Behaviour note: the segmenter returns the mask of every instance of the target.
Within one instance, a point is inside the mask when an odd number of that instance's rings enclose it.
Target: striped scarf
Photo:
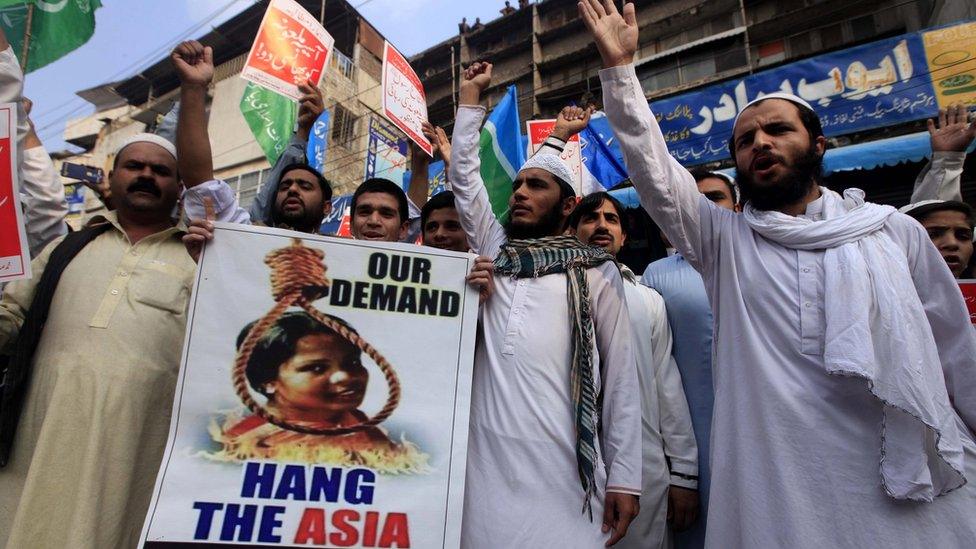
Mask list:
[[[495,272],[515,278],[533,278],[558,273],[566,273],[568,303],[572,321],[572,363],[570,383],[575,412],[575,421],[577,434],[576,453],[579,477],[584,493],[583,512],[588,514],[592,523],[591,497],[594,491],[594,469],[596,461],[595,439],[598,427],[597,398],[593,380],[592,344],[594,329],[590,308],[589,291],[585,270],[615,259],[601,248],[585,245],[574,236],[555,236],[535,239],[512,240],[503,246],[494,263]]]

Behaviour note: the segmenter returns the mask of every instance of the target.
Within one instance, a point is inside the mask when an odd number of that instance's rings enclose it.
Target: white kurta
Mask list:
[[[699,193],[692,176],[668,154],[665,141],[644,96],[632,65],[600,71],[606,108],[643,206],[685,258],[702,273],[715,319],[714,372],[715,402],[711,452],[712,474],[706,546],[720,547],[968,547],[976,537],[976,449],[971,438],[964,435],[968,484],[929,503],[897,501],[884,494],[880,478],[882,406],[860,379],[827,375],[823,363],[824,306],[823,252],[788,249],[757,235],[740,215],[713,205]],[[940,355],[947,387],[965,434],[976,425],[976,338],[958,289],[946,265],[920,225],[906,216],[894,213],[881,229],[906,255]],[[807,206],[806,216],[821,220],[823,197]]]
[[[598,461],[595,468],[596,494],[592,501],[593,521],[581,513],[584,495],[577,472],[575,418],[570,389],[571,331],[565,274],[522,279],[495,277],[495,292],[482,308],[473,382],[462,541],[463,548],[517,548],[528,547],[601,548],[609,535],[601,532],[605,490],[640,495],[641,478],[640,400],[622,279],[615,265],[609,262],[587,271],[595,333],[594,382],[598,392],[602,391],[601,434],[597,441]],[[475,253],[494,257],[508,238],[493,215],[479,171],[478,140],[483,108],[461,107],[456,118],[450,174],[460,219]]]
[[[625,272],[625,294],[633,335],[633,346],[637,361],[642,413],[642,491],[640,513],[632,523],[627,535],[617,546],[626,549],[648,549],[668,546],[670,537],[666,521],[669,484],[697,489],[697,449],[689,409],[682,386],[680,374],[672,357],[672,339],[663,298],[654,290],[638,283],[636,277],[625,267],[621,267]]]

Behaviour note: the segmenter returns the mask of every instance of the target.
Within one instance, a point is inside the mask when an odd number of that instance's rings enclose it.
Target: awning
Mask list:
[[[926,132],[920,132],[896,137],[867,142],[828,150],[824,157],[824,176],[832,173],[857,170],[869,170],[884,166],[893,166],[906,162],[920,162],[931,157],[930,135]],[[639,207],[639,202],[636,191],[631,187],[610,192],[627,207]],[[735,170],[730,168],[718,171],[735,176]],[[968,147],[970,154],[976,147],[976,141]]]

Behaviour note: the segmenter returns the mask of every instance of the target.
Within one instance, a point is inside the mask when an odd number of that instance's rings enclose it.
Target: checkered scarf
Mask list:
[[[594,469],[596,461],[595,439],[598,427],[597,396],[593,381],[592,343],[594,330],[590,307],[589,290],[586,278],[586,269],[595,267],[607,261],[614,261],[613,257],[601,248],[585,245],[574,236],[555,236],[535,239],[512,240],[503,246],[494,263],[495,272],[515,278],[533,278],[558,273],[566,273],[568,302],[572,320],[572,349],[571,390],[574,405],[577,436],[576,453],[579,477],[584,493],[583,512],[587,513],[592,522],[591,497],[594,491]]]

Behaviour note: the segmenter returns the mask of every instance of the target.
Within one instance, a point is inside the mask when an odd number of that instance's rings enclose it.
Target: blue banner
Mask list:
[[[324,174],[326,158],[327,140],[330,123],[330,114],[328,110],[324,110],[312,126],[306,148],[306,157],[309,164],[319,173]]]
[[[728,143],[735,118],[748,102],[767,93],[782,91],[796,94],[810,102],[818,113],[827,136],[835,136],[930,117],[937,113],[939,108],[921,33],[913,33],[815,57],[777,68],[650,103],[672,154],[683,164],[693,165],[728,158]],[[939,79],[947,75],[935,74]]]

